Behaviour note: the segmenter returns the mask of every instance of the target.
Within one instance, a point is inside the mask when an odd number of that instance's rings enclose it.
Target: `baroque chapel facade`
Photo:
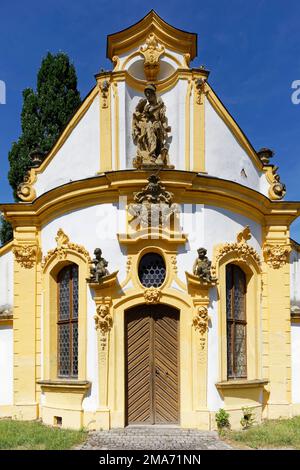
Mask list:
[[[285,186],[280,180],[277,167],[269,162],[273,152],[266,148],[256,151],[209,84],[207,69],[190,66],[197,53],[197,35],[176,29],[152,11],[136,24],[107,38],[107,57],[113,62],[112,70],[97,73],[95,85],[44,160],[35,155],[32,168],[19,189],[20,203],[0,205],[1,210],[14,229],[14,240],[0,248],[0,415],[27,420],[41,418],[44,423],[70,428],[107,429],[136,424],[174,424],[186,428],[215,429],[215,412],[222,408],[229,412],[232,428],[238,427],[244,406],[251,406],[258,422],[263,418],[289,417],[300,413],[300,246],[290,238],[289,225],[300,215],[300,202],[285,202]]]

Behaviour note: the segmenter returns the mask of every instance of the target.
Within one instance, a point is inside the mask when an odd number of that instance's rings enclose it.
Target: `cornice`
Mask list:
[[[14,243],[13,239],[12,241],[11,241],[0,247],[0,257],[3,256],[9,252],[12,251]]]
[[[15,225],[33,224],[37,226],[44,224],[56,217],[73,210],[101,203],[112,203],[117,202],[120,196],[127,196],[130,203],[133,196],[133,192],[138,191],[145,183],[149,175],[146,171],[128,170],[122,170],[111,172],[103,173],[98,176],[82,180],[71,182],[51,190],[41,196],[31,203],[17,203],[0,205],[0,210],[4,212],[6,218]],[[272,201],[260,193],[238,183],[192,172],[173,170],[161,170],[160,175],[163,184],[174,193],[174,197],[177,203],[198,204],[203,204],[216,206],[242,214],[259,223],[271,222],[276,220],[288,225],[300,215],[300,202],[292,202]]]
[[[107,57],[112,60],[117,56],[129,51],[137,47],[144,42],[149,33],[153,32],[161,43],[170,49],[183,54],[190,54],[191,61],[197,56],[197,34],[181,30],[172,26],[166,22],[152,9],[146,16],[136,23],[125,29],[107,36]]]

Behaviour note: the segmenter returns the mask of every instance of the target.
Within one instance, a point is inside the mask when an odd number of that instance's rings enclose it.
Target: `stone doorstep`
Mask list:
[[[230,445],[220,440],[217,433],[213,431],[201,431],[193,429],[182,429],[174,427],[173,428],[161,426],[157,427],[133,426],[122,429],[114,429],[107,431],[91,431],[85,443],[75,449],[80,450],[80,449],[105,450],[132,450],[136,449],[141,450],[192,450],[233,449]]]

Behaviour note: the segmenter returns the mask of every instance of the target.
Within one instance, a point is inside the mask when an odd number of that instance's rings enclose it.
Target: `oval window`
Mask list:
[[[144,287],[158,287],[162,285],[165,279],[166,273],[166,268],[164,260],[162,256],[156,253],[146,253],[141,259],[139,266],[139,270],[138,272],[140,281]]]

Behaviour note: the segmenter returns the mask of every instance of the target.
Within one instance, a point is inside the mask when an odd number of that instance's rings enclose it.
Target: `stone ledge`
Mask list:
[[[241,379],[243,380],[238,379],[236,380],[231,380],[219,382],[215,384],[218,389],[230,389],[247,388],[251,388],[262,387],[268,384],[270,380],[266,379],[257,379],[253,380]]]
[[[83,380],[76,380],[72,379],[68,380],[64,379],[57,379],[53,380],[41,380],[37,381],[37,384],[41,385],[42,390],[43,389],[64,390],[62,389],[77,391],[75,390],[82,391],[87,389],[91,387],[91,382]]]

